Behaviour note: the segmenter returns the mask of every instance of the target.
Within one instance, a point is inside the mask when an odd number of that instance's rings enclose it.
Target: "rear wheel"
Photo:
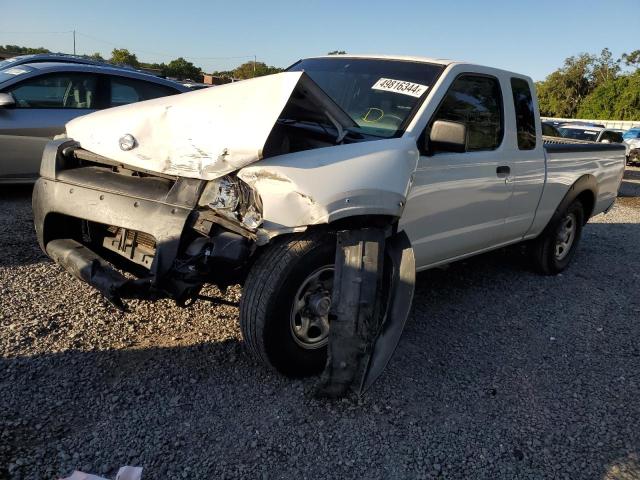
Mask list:
[[[288,376],[306,376],[321,373],[326,363],[329,328],[329,313],[333,283],[336,241],[333,234],[322,232],[312,232],[299,236],[276,240],[254,264],[246,280],[240,305],[240,325],[246,345],[254,358]]]
[[[567,267],[574,255],[581,236],[584,219],[584,209],[582,204],[579,200],[575,200],[567,208],[554,218],[541,235],[531,244],[531,255],[535,267],[540,273],[551,275],[559,273]]]

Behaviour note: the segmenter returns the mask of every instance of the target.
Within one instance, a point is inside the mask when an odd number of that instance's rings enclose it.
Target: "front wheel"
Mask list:
[[[333,283],[336,242],[335,235],[324,232],[310,232],[301,236],[278,239],[263,253],[253,266],[244,285],[240,308],[240,325],[245,342],[251,355],[264,364],[286,375],[296,377],[313,375],[321,372],[326,364],[329,329],[329,313]]]
[[[561,272],[568,266],[574,255],[581,236],[584,219],[584,209],[582,204],[579,200],[575,200],[554,219],[550,223],[541,235],[531,244],[531,254],[534,267],[541,273],[548,275],[553,275]]]

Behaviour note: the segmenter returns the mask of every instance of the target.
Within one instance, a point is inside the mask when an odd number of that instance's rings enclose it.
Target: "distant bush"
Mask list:
[[[594,89],[581,103],[577,114],[579,118],[631,120],[640,120],[640,70],[632,74],[622,76],[606,82]]]

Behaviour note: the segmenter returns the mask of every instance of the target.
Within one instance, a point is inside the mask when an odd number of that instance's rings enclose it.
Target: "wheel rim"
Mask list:
[[[325,265],[312,272],[302,283],[293,300],[290,318],[290,329],[293,338],[298,345],[305,349],[316,349],[324,347],[328,343],[329,325],[329,311],[331,304],[331,296],[333,285],[334,269],[333,265]]]
[[[570,213],[563,218],[557,231],[555,249],[555,256],[557,260],[563,260],[569,253],[574,242],[577,229],[577,218],[575,214]]]

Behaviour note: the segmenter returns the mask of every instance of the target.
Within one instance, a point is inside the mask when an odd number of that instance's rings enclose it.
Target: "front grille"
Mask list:
[[[120,255],[137,264],[150,268],[155,256],[156,248],[156,241],[154,237],[147,233],[113,226],[109,226],[104,230],[105,234],[102,241],[103,247]]]
[[[130,230],[113,226],[109,226],[107,230],[115,237],[121,238],[125,234],[125,242],[132,245],[135,241],[139,245],[155,250],[156,244],[154,237],[151,235],[146,233],[133,230]]]

